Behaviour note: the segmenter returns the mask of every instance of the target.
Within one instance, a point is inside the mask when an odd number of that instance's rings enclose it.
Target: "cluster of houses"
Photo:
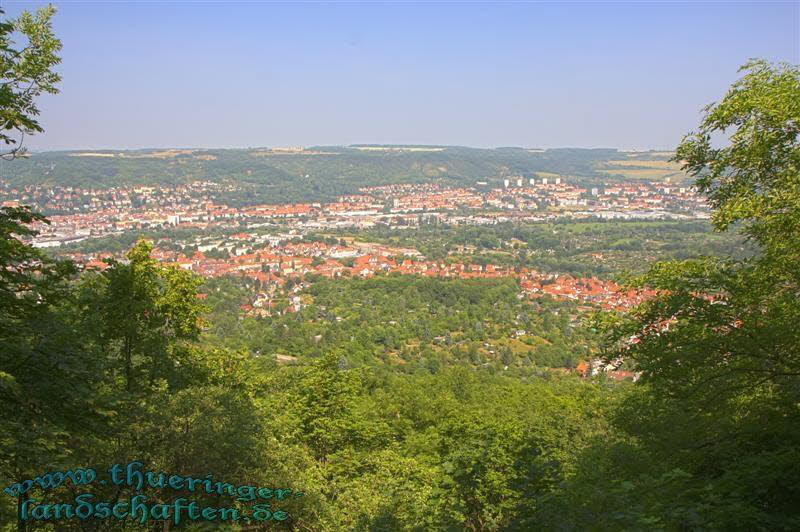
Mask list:
[[[36,206],[39,210],[69,214],[92,212],[100,210],[122,210],[144,208],[169,208],[197,206],[207,203],[211,197],[235,190],[235,185],[204,181],[197,181],[171,186],[147,186],[143,185],[127,187],[89,188],[66,186],[32,185],[13,187],[0,181],[0,196],[4,201]]]
[[[451,224],[491,224],[514,220],[546,220],[562,216],[655,217],[682,212],[682,216],[705,217],[706,205],[693,189],[661,183],[613,184],[587,189],[570,185],[560,178],[506,179],[502,187],[448,188],[433,184],[399,184],[361,188],[358,194],[344,195],[329,203],[280,204],[233,207],[214,200],[236,187],[203,181],[170,187],[144,186],[96,190],[70,187],[4,187],[2,206],[33,204],[60,213],[49,215],[51,225],[37,224],[40,235],[32,241],[37,247],[54,247],[87,239],[146,229],[223,229],[232,235],[199,243],[190,254],[157,247],[152,255],[161,262],[210,278],[231,276],[244,280],[252,289],[252,298],[241,308],[249,314],[266,316],[278,312],[300,311],[304,303],[298,292],[314,278],[367,277],[391,274],[460,279],[513,278],[518,281],[520,298],[548,297],[572,301],[587,309],[625,310],[653,296],[655,292],[625,290],[612,281],[541,272],[498,265],[429,260],[415,250],[354,241],[312,242],[298,238],[308,231],[328,228],[415,225],[426,217]],[[584,378],[603,374],[613,380],[638,379],[638,375],[597,359],[578,364],[576,372]],[[76,254],[71,255],[88,269],[105,269],[112,253]],[[260,234],[244,231],[266,225],[284,227],[285,234]]]
[[[625,290],[613,281],[594,278],[578,278],[567,275],[544,275],[537,272],[527,272],[523,269],[519,275],[521,291],[533,297],[550,296],[556,299],[569,300],[587,304],[607,310],[625,310],[637,305],[657,294],[652,290]]]
[[[575,370],[578,375],[583,378],[587,378],[603,376],[614,381],[621,381],[630,380],[634,382],[641,378],[641,373],[620,369],[623,363],[622,359],[618,359],[610,361],[605,361],[599,358],[595,358],[590,360],[581,362],[576,366]]]
[[[180,252],[157,248],[153,252],[153,257],[167,265],[187,270],[208,278],[232,276],[245,280],[253,289],[253,297],[245,309],[255,314],[265,315],[271,313],[271,305],[264,305],[275,298],[285,299],[288,295],[286,285],[297,288],[314,276],[329,278],[350,277],[368,278],[384,274],[412,275],[448,279],[513,278],[518,281],[521,297],[537,298],[547,296],[561,300],[569,300],[593,308],[623,310],[639,303],[653,295],[646,291],[625,291],[612,281],[593,278],[583,278],[497,265],[428,260],[412,249],[387,247],[379,244],[355,242],[331,245],[324,242],[298,242],[277,238],[275,244],[245,253],[234,253],[224,257],[208,255],[199,249],[188,256]],[[87,269],[104,269],[108,266],[102,259],[112,257],[109,253],[90,255],[73,253],[71,257],[84,264]],[[285,310],[299,310],[300,305],[292,305]],[[232,236],[242,238],[248,236],[243,233]]]
[[[339,240],[325,241],[300,241],[297,234],[255,235],[242,232],[228,236],[223,242],[227,243],[224,256],[220,255],[217,241],[210,239],[189,254],[164,248],[155,247],[151,256],[167,265],[190,271],[207,278],[229,276],[241,280],[251,288],[251,295],[241,308],[248,315],[261,316],[300,311],[305,304],[301,291],[314,281],[314,276],[329,278],[355,277],[362,278],[393,274],[421,276],[446,279],[484,279],[514,278],[519,286],[519,297],[534,299],[544,297],[576,302],[579,310],[603,309],[623,311],[653,296],[656,292],[625,290],[612,281],[590,277],[577,277],[498,265],[429,260],[413,249],[393,247],[375,243]],[[578,364],[575,372],[585,378],[601,375],[613,380],[637,379],[638,375],[597,359]],[[115,258],[111,253],[72,254],[72,258],[82,263],[86,269],[102,270],[108,267],[104,259]],[[252,247],[255,239],[265,245],[261,248]]]
[[[38,247],[56,247],[74,242],[137,230],[178,228],[203,230],[257,227],[261,225],[281,225],[302,230],[372,227],[379,224],[396,227],[412,226],[426,219],[455,224],[492,224],[507,221],[541,221],[560,217],[653,218],[707,218],[707,209],[703,198],[689,188],[672,186],[667,183],[608,184],[602,187],[587,189],[568,184],[560,178],[523,180],[518,178],[515,186],[507,181],[502,188],[442,187],[436,184],[401,184],[361,188],[358,194],[340,196],[335,202],[254,205],[236,208],[220,202],[236,186],[207,182],[197,182],[169,187],[144,186],[96,190],[67,187],[30,186],[18,189],[7,187],[2,190],[3,206],[33,204],[49,213],[50,224],[35,227],[40,233],[32,242]]]

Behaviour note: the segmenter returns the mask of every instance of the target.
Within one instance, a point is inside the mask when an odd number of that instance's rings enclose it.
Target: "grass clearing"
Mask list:
[[[613,160],[599,165],[598,170],[609,175],[621,175],[628,179],[635,180],[646,180],[663,181],[668,179],[672,182],[684,182],[690,180],[692,177],[681,170],[681,163],[663,160]]]

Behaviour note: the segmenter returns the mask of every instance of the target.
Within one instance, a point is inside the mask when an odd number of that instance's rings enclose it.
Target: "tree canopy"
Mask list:
[[[0,141],[10,150],[2,155],[6,158],[13,158],[24,153],[22,144],[24,136],[42,132],[43,128],[38,121],[39,109],[35,99],[43,93],[54,94],[58,92],[56,85],[62,78],[52,68],[60,62],[58,54],[62,46],[60,40],[55,37],[52,27],[52,18],[55,13],[54,6],[47,6],[32,13],[25,11],[17,18],[0,22]],[[22,43],[18,44],[15,39],[22,38]]]
[[[617,425],[628,438],[619,445],[648,459],[638,467],[622,466],[616,502],[623,508],[610,521],[632,527],[644,523],[667,529],[762,530],[792,530],[800,526],[798,479],[800,475],[800,412],[796,409],[800,398],[800,276],[799,244],[800,185],[800,68],[755,61],[743,66],[744,73],[720,102],[709,106],[698,132],[688,135],[676,151],[714,206],[713,220],[719,231],[739,228],[759,246],[755,256],[745,260],[707,259],[658,263],[636,283],[658,289],[662,294],[626,316],[607,316],[604,321],[608,359],[623,356],[642,372],[641,387],[625,401],[617,415]],[[729,134],[728,142],[718,147],[711,140],[719,133]],[[655,502],[666,493],[670,493],[669,506]],[[621,466],[613,458],[606,467]]]

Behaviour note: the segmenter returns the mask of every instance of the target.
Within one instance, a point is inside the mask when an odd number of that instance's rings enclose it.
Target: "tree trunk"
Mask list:
[[[132,342],[129,335],[128,337],[126,334],[124,342],[125,363],[126,385],[126,389],[129,394],[132,390]]]
[[[22,511],[23,503],[28,500],[29,497],[27,492],[19,495],[17,503],[17,528],[18,532],[25,532],[27,528],[27,522],[22,519]]]

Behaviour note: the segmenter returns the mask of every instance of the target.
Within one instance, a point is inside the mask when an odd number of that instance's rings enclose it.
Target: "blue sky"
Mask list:
[[[61,94],[41,98],[43,134],[28,141],[32,149],[281,146],[360,143],[437,144],[477,146],[671,148],[699,122],[702,106],[720,98],[737,75],[737,68],[750,57],[798,63],[800,18],[797,2],[755,2],[370,3],[54,2],[59,10],[53,26],[64,43]],[[7,16],[44,3],[3,2]]]

